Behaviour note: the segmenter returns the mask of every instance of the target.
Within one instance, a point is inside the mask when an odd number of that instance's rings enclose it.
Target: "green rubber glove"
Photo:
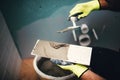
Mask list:
[[[99,10],[100,9],[100,5],[98,1],[99,0],[93,0],[91,1],[77,4],[70,12],[70,13],[69,17],[73,16],[77,16],[78,19],[85,17],[89,14],[90,14],[91,11],[95,10]]]
[[[76,77],[80,77],[84,72],[88,70],[89,69],[85,66],[78,64],[74,64],[70,65],[62,66],[64,65],[57,65],[60,67],[65,70],[70,70],[71,71],[76,75],[78,76]]]

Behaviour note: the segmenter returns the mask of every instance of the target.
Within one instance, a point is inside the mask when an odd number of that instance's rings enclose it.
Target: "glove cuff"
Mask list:
[[[100,5],[99,0],[92,0],[91,3],[94,9],[95,10],[99,10],[100,9]]]
[[[88,67],[81,65],[75,65],[72,71],[77,77],[81,77],[88,69]]]

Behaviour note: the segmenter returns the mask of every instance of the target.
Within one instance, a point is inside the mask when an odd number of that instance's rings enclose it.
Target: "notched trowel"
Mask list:
[[[92,52],[92,48],[90,47],[86,47],[75,45],[63,43],[61,43],[50,41],[41,40],[37,40],[36,44],[35,44],[33,49],[31,53],[32,55],[44,57],[54,59],[62,60],[70,62],[77,63],[85,65],[90,65],[91,56]]]

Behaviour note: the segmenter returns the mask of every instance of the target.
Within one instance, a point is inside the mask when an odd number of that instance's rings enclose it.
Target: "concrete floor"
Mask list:
[[[28,59],[23,59],[22,62],[20,72],[19,80],[47,80],[45,79],[40,79],[36,73],[33,67],[33,58],[26,58]]]

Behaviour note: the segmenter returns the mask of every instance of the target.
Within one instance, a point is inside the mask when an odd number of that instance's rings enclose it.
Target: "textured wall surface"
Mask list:
[[[48,40],[49,40],[68,43],[73,44],[79,44],[79,43],[74,41],[71,31],[62,34],[58,33],[57,32],[57,31],[67,27],[72,26],[72,24],[69,20],[68,22],[67,19],[69,12],[73,7],[76,3],[88,1],[86,0],[2,0],[1,3],[1,9],[3,13],[9,28],[13,36],[21,55],[23,58],[30,57],[31,57],[30,53],[37,39]],[[84,18],[77,22],[77,25],[80,25],[84,23],[88,25],[90,30],[89,33],[90,38],[91,36],[91,42],[90,46],[96,46],[108,48],[115,50],[118,50],[120,47],[120,36],[118,35],[120,31],[120,13],[118,12],[114,12],[105,10],[101,11],[95,11],[85,18]],[[93,28],[95,29],[99,39],[97,41],[95,38],[92,31],[92,27]],[[78,33],[77,36],[81,35],[78,29],[77,31]]]
[[[21,59],[15,45],[8,29],[5,21],[3,17],[1,11],[0,14],[0,80],[17,80],[20,68],[21,63]]]

